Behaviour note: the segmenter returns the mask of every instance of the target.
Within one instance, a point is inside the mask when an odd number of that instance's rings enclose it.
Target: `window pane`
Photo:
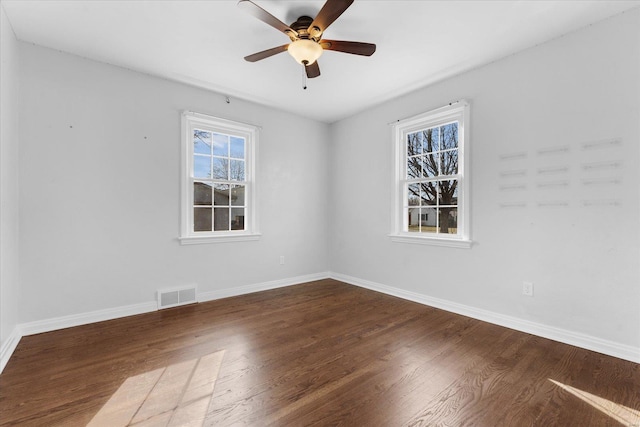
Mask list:
[[[229,208],[214,208],[214,231],[229,231]]]
[[[212,188],[210,184],[201,182],[194,182],[194,205],[212,205]]]
[[[236,158],[245,159],[245,138],[233,137],[233,136],[229,139],[231,140],[230,153],[231,158]]]
[[[428,233],[435,233],[437,225],[437,208],[422,208],[421,211],[421,232]]]
[[[458,124],[459,123],[455,122],[441,127],[440,130],[442,134],[442,145],[440,149],[443,150],[453,148],[458,148]]]
[[[422,162],[421,157],[408,157],[407,160],[407,179],[417,178],[421,178]]]
[[[432,205],[436,205],[437,195],[438,193],[437,184],[433,182],[420,183],[420,189],[421,205],[424,206]]]
[[[438,154],[429,154],[422,157],[423,169],[423,177],[433,177],[439,175],[438,168]]]
[[[407,200],[408,206],[419,206],[420,204],[420,184],[409,184],[408,187]]]
[[[257,222],[254,216],[255,178],[255,138],[257,131],[255,127],[206,115],[186,111],[182,113],[183,124],[187,131],[181,134],[181,152],[187,162],[184,166],[180,200],[186,202],[187,206],[181,206],[180,225],[181,239],[197,237],[207,242],[235,240],[233,238],[225,239],[226,235],[243,240],[244,235],[257,236],[252,228]],[[186,239],[182,243],[188,244]]]
[[[217,156],[229,157],[229,136],[223,134],[213,133],[213,154]]]
[[[408,214],[408,230],[406,231],[413,232],[419,232],[420,230],[420,209],[418,208],[410,208],[407,210]]]
[[[236,206],[244,206],[245,204],[245,186],[237,185],[233,185],[231,188],[231,205]]]
[[[419,137],[419,133],[413,133],[407,135],[407,157],[415,155],[421,154],[421,141]]]
[[[439,228],[438,232],[446,234],[457,234],[457,214],[458,212],[457,208],[439,208]]]
[[[440,149],[440,130],[437,126],[436,128],[432,128],[422,131],[423,135],[422,141],[423,145],[423,150],[424,154],[437,151]]]
[[[458,205],[458,180],[446,180],[444,181],[439,181],[438,186],[438,191],[439,195],[438,204],[441,205]]]
[[[245,160],[230,160],[230,180],[239,181],[245,181]]]
[[[219,206],[229,206],[229,185],[225,184],[214,184],[214,205]]]
[[[395,208],[393,233],[399,237],[398,241],[433,244],[429,237],[439,237],[445,240],[457,240],[453,246],[469,247],[468,233],[464,228],[467,221],[469,204],[465,202],[467,184],[462,185],[466,171],[462,161],[467,141],[462,133],[469,108],[466,102],[451,104],[440,109],[417,116],[412,120],[394,126],[395,139],[395,182],[394,199],[399,204]],[[458,211],[461,220],[458,225]]]
[[[211,178],[211,157],[208,156],[194,155],[194,178]]]
[[[458,173],[458,153],[457,148],[453,150],[447,151],[440,153],[440,169],[443,175],[454,175]]]
[[[228,180],[228,172],[229,160],[225,158],[221,158],[213,157],[213,178],[216,179]]]
[[[194,232],[207,231],[212,231],[212,209],[208,208],[194,207]]]
[[[194,130],[194,137],[193,141],[194,145],[194,153],[204,154],[211,155],[211,147],[212,143],[211,138],[211,133],[206,131]]]
[[[245,210],[244,208],[231,208],[231,230],[244,230],[244,226]]]

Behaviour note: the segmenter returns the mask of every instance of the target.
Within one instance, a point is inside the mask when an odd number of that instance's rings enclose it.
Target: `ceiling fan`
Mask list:
[[[324,32],[355,0],[327,0],[319,12],[315,19],[308,16],[302,16],[290,25],[287,25],[256,4],[249,0],[239,0],[238,6],[260,20],[282,32],[291,39],[291,43],[265,50],[245,57],[246,61],[255,62],[285,51],[289,52],[297,62],[304,66],[307,78],[314,78],[320,76],[320,71],[317,60],[325,50],[330,50],[366,56],[371,56],[376,50],[376,44],[358,42],[321,39]]]

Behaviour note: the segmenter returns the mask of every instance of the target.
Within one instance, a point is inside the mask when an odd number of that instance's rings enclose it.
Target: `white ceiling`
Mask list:
[[[18,39],[99,61],[213,90],[231,97],[239,97],[327,122],[332,122],[399,95],[536,45],[640,5],[640,1],[452,1],[407,1],[357,0],[325,33],[324,38],[375,43],[378,49],[371,58],[326,51],[319,60],[322,76],[308,81],[308,90],[302,90],[302,68],[285,52],[255,63],[244,62],[243,56],[288,43],[288,37],[237,8],[236,0],[184,1],[115,1],[1,0]],[[282,0],[253,0],[257,4],[289,25],[301,15],[315,16],[325,2],[321,0],[288,1]]]

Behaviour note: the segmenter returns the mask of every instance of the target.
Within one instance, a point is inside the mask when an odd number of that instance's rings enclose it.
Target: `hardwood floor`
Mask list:
[[[40,426],[129,425],[233,425],[456,426],[640,426],[640,365],[330,280],[316,282],[67,329],[23,338],[0,378],[0,425]]]

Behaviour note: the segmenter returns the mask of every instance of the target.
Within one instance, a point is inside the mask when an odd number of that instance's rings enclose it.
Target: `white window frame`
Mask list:
[[[464,248],[469,248],[473,245],[470,236],[470,205],[468,152],[469,148],[469,103],[465,100],[461,100],[444,107],[401,120],[393,124],[394,178],[392,197],[392,230],[389,237],[395,242]],[[407,219],[404,211],[407,204],[405,188],[408,184],[407,173],[407,150],[406,141],[409,134],[425,129],[458,121],[458,174],[449,176],[458,180],[458,234],[408,232]]]
[[[233,242],[259,239],[256,193],[256,164],[259,128],[255,126],[190,111],[182,112],[181,163],[181,219],[179,240],[181,244],[195,244]],[[193,177],[194,161],[193,134],[196,129],[237,136],[245,139],[245,230],[205,231],[194,232],[193,219],[194,215],[193,182],[197,180]]]

